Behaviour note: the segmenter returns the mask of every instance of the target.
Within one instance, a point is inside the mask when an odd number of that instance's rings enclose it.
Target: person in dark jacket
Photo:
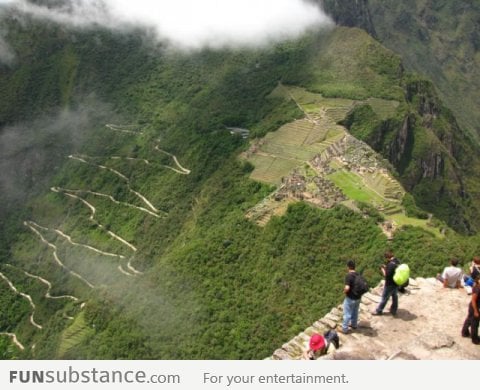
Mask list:
[[[342,326],[339,330],[341,333],[346,334],[349,332],[349,325],[352,329],[356,329],[358,325],[358,316],[359,312],[360,300],[361,296],[355,295],[354,288],[355,279],[357,275],[355,262],[352,260],[347,261],[347,268],[348,272],[346,276],[345,275],[344,290],[345,298],[343,304],[343,321]]]
[[[395,316],[397,312],[398,308],[398,287],[393,278],[395,271],[397,267],[400,263],[395,257],[392,251],[388,251],[383,255],[387,261],[387,265],[382,265],[381,269],[383,276],[384,274],[385,282],[381,301],[376,309],[372,314],[375,315],[382,315],[385,307],[390,297],[392,298],[392,303],[390,309],[390,313]]]
[[[466,317],[462,330],[462,337],[471,337],[472,343],[477,345],[480,344],[480,339],[478,333],[478,331],[480,320],[480,274],[477,274],[474,279],[474,285],[473,285],[471,302],[469,303],[467,319]]]

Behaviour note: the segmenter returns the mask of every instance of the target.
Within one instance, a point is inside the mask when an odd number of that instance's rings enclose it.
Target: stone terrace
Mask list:
[[[362,297],[359,328],[347,335],[340,334],[340,346],[338,350],[331,346],[328,354],[321,359],[344,360],[348,359],[391,360],[439,360],[480,359],[480,346],[473,345],[470,339],[460,337],[460,331],[467,312],[468,303],[470,298],[463,289],[456,290],[444,289],[440,283],[434,279],[412,278],[406,294],[399,294],[399,308],[396,318],[388,314],[389,301],[383,316],[374,316],[370,314],[380,300],[383,285],[381,284]],[[271,360],[299,359],[306,348],[310,335],[314,333],[323,334],[326,330],[336,328],[342,321],[342,307],[339,306],[294,338],[275,351]]]

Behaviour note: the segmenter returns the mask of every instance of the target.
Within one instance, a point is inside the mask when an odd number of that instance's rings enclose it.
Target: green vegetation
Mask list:
[[[448,230],[443,239],[420,227],[402,227],[389,244],[378,225],[381,216],[363,207],[360,213],[343,206],[324,211],[301,202],[291,204],[283,217],[274,216],[263,229],[245,218],[245,214],[273,191],[271,185],[298,160],[300,165],[340,135],[335,122],[343,118],[354,100],[366,100],[378,123],[387,127],[385,139],[396,139],[388,130],[400,122],[407,109],[418,108],[426,91],[403,77],[400,59],[359,30],[341,28],[324,35],[310,35],[263,50],[217,51],[205,50],[190,54],[176,53],[144,46],[142,33],[120,36],[104,31],[70,31],[36,22],[25,25],[8,20],[9,38],[19,54],[18,64],[1,72],[0,125],[10,125],[24,118],[33,121],[40,114],[96,106],[103,112],[89,115],[88,126],[73,127],[79,132],[77,142],[69,143],[71,132],[59,138],[38,126],[35,140],[20,151],[46,146],[59,151],[38,168],[46,181],[21,188],[28,193],[13,210],[2,204],[3,221],[1,261],[50,281],[52,296],[67,295],[79,298],[58,300],[46,297],[47,285],[6,267],[5,272],[18,289],[31,295],[44,329],[35,329],[29,321],[32,307],[3,284],[0,288],[1,315],[0,332],[15,332],[28,349],[16,355],[8,338],[0,338],[0,351],[6,358],[153,359],[242,359],[263,358],[341,301],[345,259],[355,258],[373,285],[381,278],[376,269],[388,244],[411,266],[413,275],[430,276],[440,270],[452,255],[466,261],[480,250],[478,237],[464,237]],[[252,137],[267,137],[270,147],[278,147],[281,164],[272,157],[258,158],[250,163],[237,157],[248,148],[247,142],[225,130],[229,125],[252,129]],[[293,101],[278,93],[279,85],[298,86],[292,93],[298,95],[308,114],[318,114],[316,98],[324,105],[331,127],[320,129],[301,127],[303,113]],[[358,191],[356,177],[343,173],[337,176],[352,189],[352,198],[383,202],[383,198],[366,187]],[[423,180],[413,191],[419,208],[433,195],[421,193],[428,187]],[[411,155],[420,162],[432,133],[425,130],[423,146],[414,146]],[[451,119],[443,110],[438,123],[447,138]],[[133,126],[133,134],[105,127],[106,122]],[[149,208],[134,191],[142,195],[158,210],[159,217],[137,207]],[[253,169],[265,171],[265,185],[250,179]],[[360,116],[348,122],[373,135]],[[87,155],[93,165],[66,158],[69,154]],[[428,188],[441,193],[438,176]],[[171,154],[190,174],[173,170],[177,166]],[[446,173],[457,172],[453,159]],[[96,288],[91,288],[77,276],[88,279]],[[98,165],[117,170],[126,179]],[[406,87],[413,99],[405,101]],[[452,193],[441,199],[458,199]],[[35,160],[26,159],[30,166],[37,166]],[[23,225],[23,221],[32,221],[39,225]],[[403,172],[411,172],[406,161]]]
[[[349,198],[356,201],[379,205],[383,202],[384,198],[379,194],[377,193],[371,188],[365,184],[360,176],[352,172],[342,171],[338,171],[328,176]]]
[[[421,219],[428,219],[428,213],[427,213],[419,208],[418,207],[415,203],[415,201],[413,197],[409,194],[405,194],[405,195],[402,201],[402,206],[404,206],[406,214],[409,217],[413,217]]]
[[[480,11],[479,2],[461,2],[450,0],[436,2],[428,1],[405,1],[400,3],[392,0],[369,0],[368,6],[374,28],[380,41],[401,55],[405,63],[409,68],[426,75],[434,82],[446,104],[453,109],[462,127],[471,129],[478,136],[480,129],[480,115],[478,111],[478,102],[480,98],[480,58],[479,54],[480,44],[480,36],[476,28]]]
[[[372,97],[399,101],[403,100],[403,94],[399,83],[402,76],[400,57],[384,48],[377,42],[370,38],[366,32],[354,29],[338,28],[335,33],[325,37],[324,45],[327,49],[320,51],[315,61],[311,65],[314,70],[314,80],[311,86],[313,91],[318,92],[327,97],[335,97],[348,98],[356,100],[364,100]]]
[[[84,312],[81,312],[69,327],[68,326],[62,334],[57,356],[59,358],[64,358],[69,351],[76,346],[83,342],[87,339],[93,335],[94,331],[87,323],[85,320],[85,316]]]

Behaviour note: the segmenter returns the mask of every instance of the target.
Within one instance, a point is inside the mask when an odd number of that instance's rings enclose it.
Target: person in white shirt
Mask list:
[[[461,281],[463,278],[463,273],[462,268],[458,267],[459,259],[452,259],[450,267],[445,267],[441,275],[437,275],[437,279],[443,283],[444,288],[461,288]]]

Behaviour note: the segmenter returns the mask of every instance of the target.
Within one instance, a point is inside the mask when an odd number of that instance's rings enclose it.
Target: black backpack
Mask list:
[[[363,275],[357,273],[355,276],[354,281],[352,287],[352,294],[357,297],[359,298],[364,294],[369,291],[368,283],[367,282]]]

